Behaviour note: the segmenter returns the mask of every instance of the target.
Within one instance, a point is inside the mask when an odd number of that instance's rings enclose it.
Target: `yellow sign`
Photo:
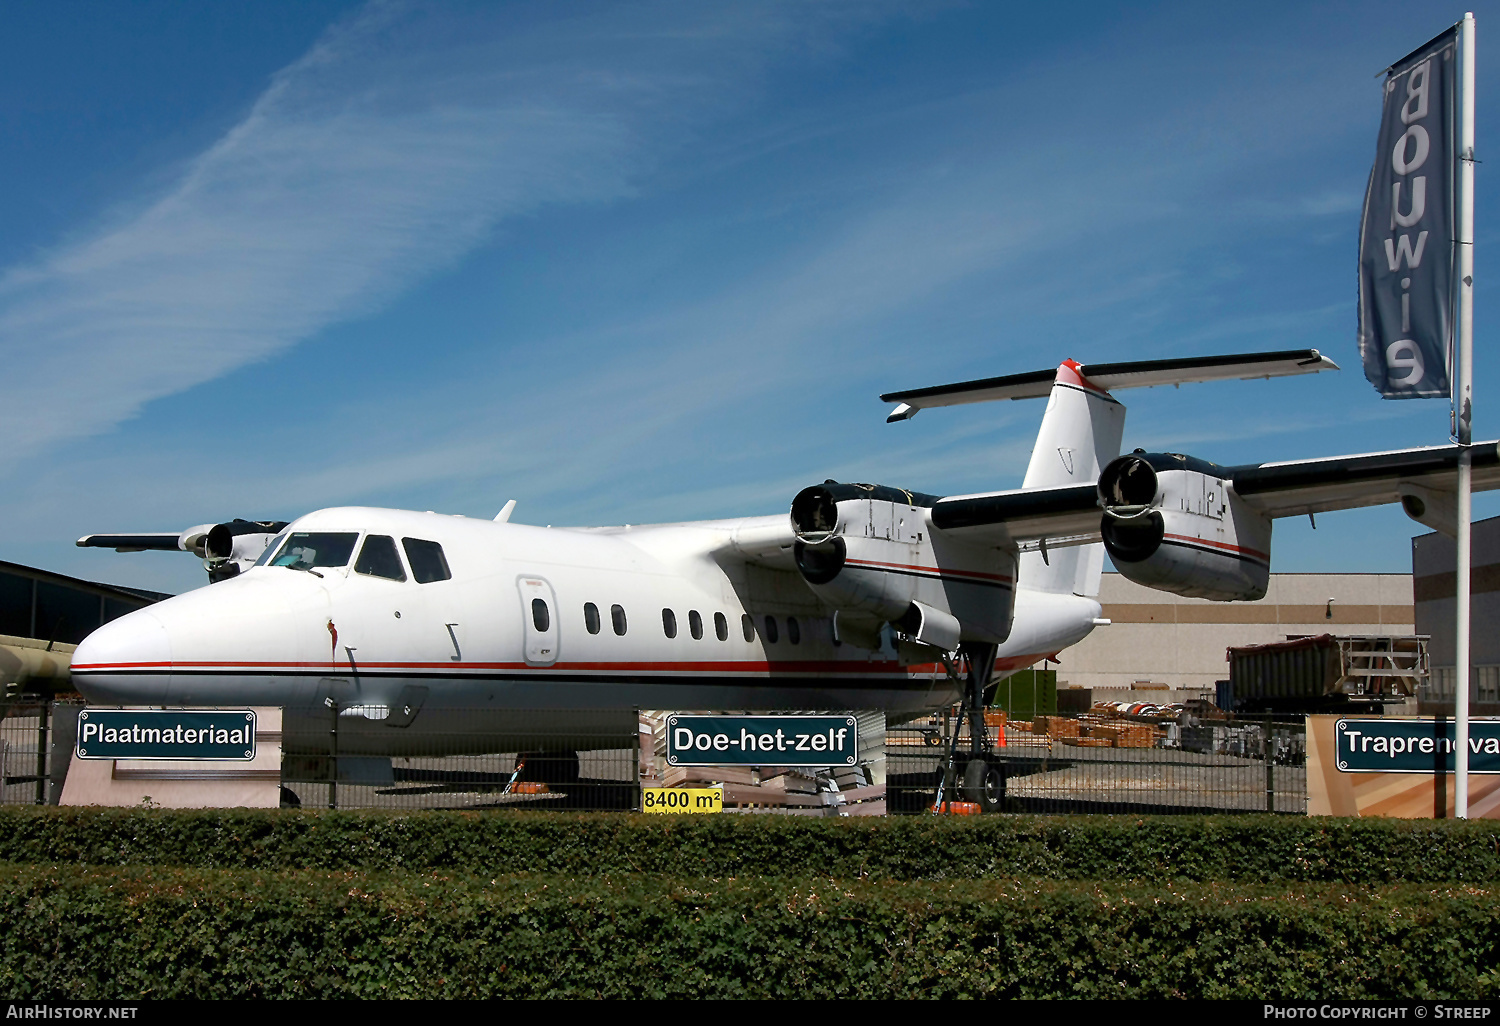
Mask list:
[[[723,809],[723,792],[721,788],[644,788],[642,796],[642,811],[648,813],[720,813]]]

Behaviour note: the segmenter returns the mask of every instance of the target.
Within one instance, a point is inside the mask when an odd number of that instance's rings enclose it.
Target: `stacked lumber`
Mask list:
[[[733,783],[754,786],[757,782],[755,772],[749,767],[717,766],[713,767],[669,767],[662,776],[660,786],[669,787],[688,787],[726,783]]]
[[[1064,744],[1076,747],[1089,747],[1108,748],[1113,747],[1113,742],[1107,738],[1087,736],[1078,736],[1076,737],[1064,737],[1060,739]]]
[[[1075,738],[1065,738],[1063,742],[1081,747],[1150,748],[1157,746],[1158,732],[1152,725],[1130,721],[1106,720],[1094,717],[1083,717],[1078,721],[1079,735]]]
[[[1050,716],[1037,716],[1034,721],[1036,732],[1043,733],[1055,741],[1061,739],[1080,737],[1080,725],[1078,720],[1066,717]]]
[[[1151,748],[1156,747],[1158,739],[1158,729],[1148,724],[1129,723],[1121,725],[1119,735],[1116,740],[1115,747],[1122,748]]]

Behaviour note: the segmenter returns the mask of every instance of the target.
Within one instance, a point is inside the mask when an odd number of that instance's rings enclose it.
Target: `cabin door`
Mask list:
[[[558,640],[557,605],[551,585],[544,578],[528,575],[524,575],[517,579],[522,608],[525,662],[530,665],[550,665],[558,659]]]

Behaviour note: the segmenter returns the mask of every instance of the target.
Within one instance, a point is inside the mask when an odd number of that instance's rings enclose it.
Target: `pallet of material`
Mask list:
[[[1065,744],[1077,747],[1092,747],[1105,748],[1114,747],[1112,740],[1107,738],[1081,736],[1077,737],[1063,737],[1059,739]]]
[[[1069,718],[1053,716],[1038,716],[1034,721],[1036,731],[1044,733],[1053,738],[1080,737],[1080,726],[1079,721]]]
[[[714,766],[716,767],[669,767],[662,776],[663,786],[670,787],[678,787],[695,784],[730,783],[749,785],[754,785],[753,771],[747,767]]]
[[[760,789],[785,793],[816,794],[819,790],[819,783],[816,778],[794,773],[786,773],[763,780],[760,784]]]

